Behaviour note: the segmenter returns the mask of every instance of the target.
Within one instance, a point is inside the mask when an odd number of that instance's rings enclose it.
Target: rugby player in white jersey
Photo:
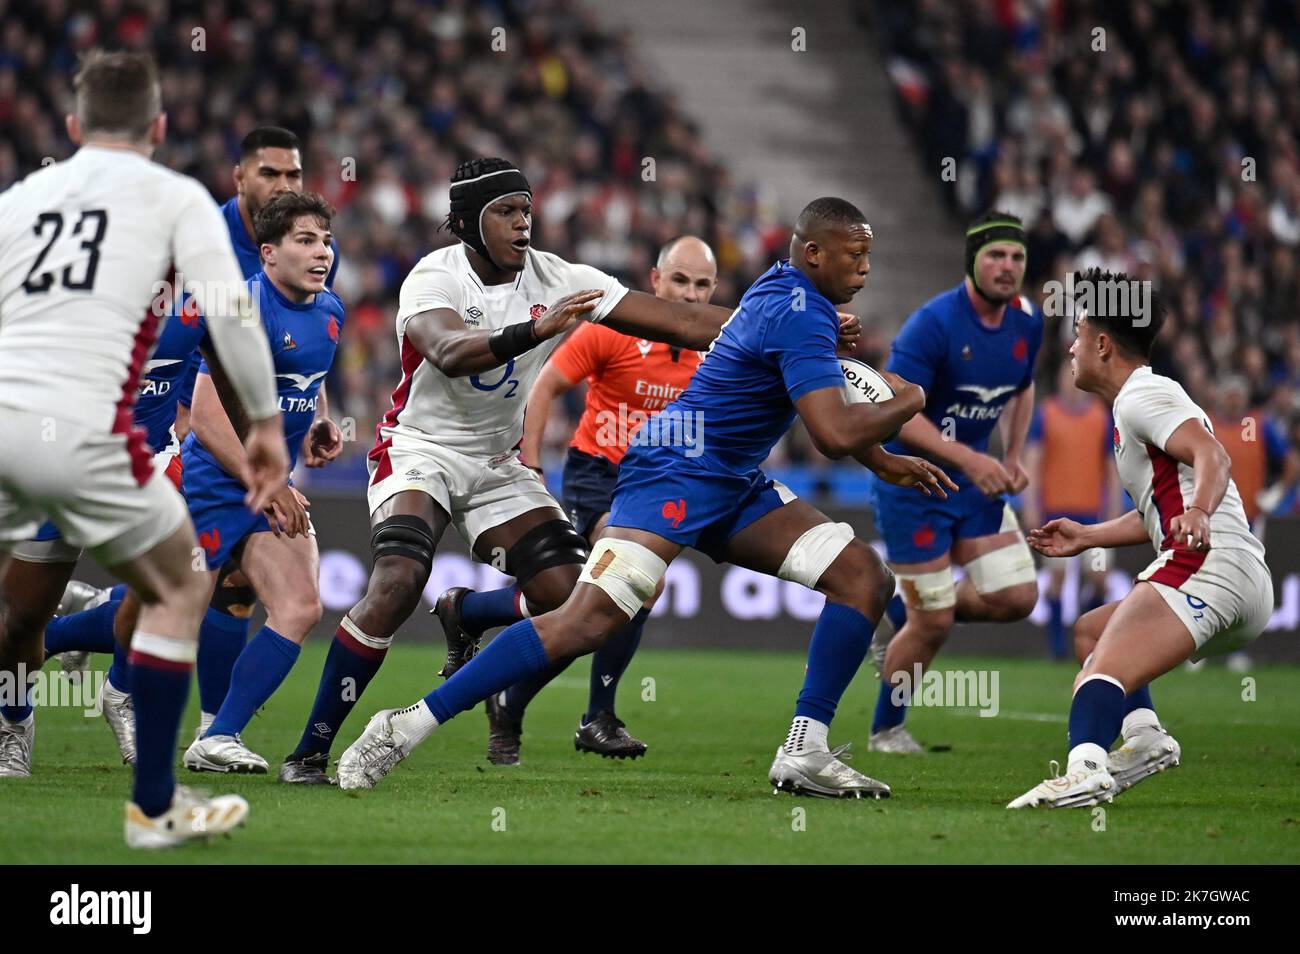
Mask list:
[[[1069,721],[1069,751],[1065,775],[1045,780],[1007,807],[1082,807],[1096,804],[1179,762],[1180,748],[1156,717],[1148,685],[1184,661],[1238,650],[1261,634],[1274,609],[1272,581],[1261,542],[1251,533],[1230,469],[1231,459],[1215,437],[1207,415],[1174,380],[1153,373],[1148,359],[1165,314],[1157,295],[1110,295],[1122,282],[1135,291],[1140,285],[1126,275],[1093,270],[1076,276],[1076,292],[1091,295],[1090,310],[1076,310],[1076,338],[1069,351],[1077,388],[1099,395],[1112,409],[1118,475],[1137,508],[1114,520],[1090,526],[1059,518],[1028,534],[1029,544],[1047,557],[1068,557],[1093,547],[1115,547],[1150,542],[1158,553],[1123,600],[1093,610],[1076,621],[1075,644],[1083,666],[1076,680]],[[1117,736],[1122,736],[1121,748],[1107,752]]]
[[[126,805],[125,838],[130,847],[162,847],[229,831],[245,819],[249,805],[239,796],[212,797],[175,785],[173,771],[178,727],[187,696],[201,618],[210,592],[209,578],[181,497],[166,476],[153,468],[142,431],[132,427],[132,409],[141,373],[156,337],[159,317],[151,306],[160,280],[183,281],[208,317],[210,337],[252,425],[245,441],[247,504],[260,510],[287,479],[287,460],[269,349],[213,200],[199,184],[150,161],[166,130],[156,69],[149,56],[135,53],[90,54],[76,78],[76,111],[66,119],[69,138],[81,147],[71,158],[38,171],[0,195],[0,448],[0,548],[29,538],[41,521],[51,518],[71,545],[83,548],[140,594],[143,606],[132,639],[137,745],[133,798]],[[29,773],[35,723],[11,708],[26,697],[0,699],[0,774],[21,776]],[[11,689],[43,664],[39,630],[36,639],[0,635],[0,686]]]
[[[324,782],[329,749],[339,728],[382,663],[396,630],[417,607],[430,572],[435,546],[451,524],[478,557],[515,577],[531,614],[559,607],[573,590],[589,548],[537,475],[518,459],[525,407],[535,378],[562,335],[581,318],[602,322],[618,331],[695,350],[707,349],[732,310],[705,304],[667,301],[632,291],[593,267],[573,264],[531,247],[532,195],[525,175],[504,159],[484,158],[461,164],[452,179],[449,227],[461,242],[426,255],[402,284],[396,325],[403,374],[369,457],[373,565],[365,597],[343,617],[329,652],[314,705],[298,746],[281,767],[280,781],[310,785]]]

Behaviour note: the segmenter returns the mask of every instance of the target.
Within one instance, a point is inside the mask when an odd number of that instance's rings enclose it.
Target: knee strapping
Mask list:
[[[373,529],[371,541],[372,556],[376,562],[384,556],[400,556],[419,562],[426,572],[431,571],[434,552],[434,541],[432,529],[426,521],[415,515],[398,514],[387,518]]]
[[[948,566],[936,571],[912,574],[896,572],[897,582],[905,604],[910,608],[926,611],[944,610],[954,607],[956,602],[956,590],[952,567]]]
[[[596,543],[579,577],[579,581],[592,584],[603,590],[629,618],[633,617],[653,595],[667,568],[667,563],[643,545],[627,540],[605,538]]]
[[[562,565],[583,565],[588,559],[588,547],[586,539],[581,536],[567,520],[555,519],[538,525],[525,533],[506,553],[506,573],[514,577],[521,587],[543,570]]]
[[[1037,577],[1032,553],[1023,539],[975,558],[965,564],[963,568],[978,594],[985,595],[1017,585],[1036,582]]]
[[[821,577],[832,563],[854,538],[853,529],[846,523],[824,522],[813,527],[800,536],[790,548],[777,574],[780,579],[796,582],[814,589]]]

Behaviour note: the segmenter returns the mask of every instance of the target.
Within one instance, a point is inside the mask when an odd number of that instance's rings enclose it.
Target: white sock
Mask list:
[[[1067,757],[1067,774],[1083,770],[1106,769],[1108,752],[1096,743],[1081,743],[1071,749]],[[1090,767],[1085,762],[1092,763]]]
[[[411,739],[413,745],[419,744],[430,735],[439,724],[423,699],[416,703],[394,713],[391,719],[393,726]]]
[[[1147,708],[1140,708],[1130,712],[1124,717],[1121,734],[1124,740],[1128,740],[1138,731],[1145,728],[1161,729],[1159,720],[1154,710]]]
[[[785,752],[790,755],[803,755],[811,753],[828,751],[827,740],[828,726],[808,717],[796,716],[793,721],[784,745]]]

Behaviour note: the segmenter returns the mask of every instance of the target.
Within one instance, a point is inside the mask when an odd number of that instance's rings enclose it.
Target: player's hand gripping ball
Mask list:
[[[882,403],[896,396],[895,391],[884,377],[868,364],[855,358],[847,357],[839,357],[839,363],[844,376],[844,387],[846,398],[850,403]],[[898,434],[893,434],[885,442],[894,440]]]

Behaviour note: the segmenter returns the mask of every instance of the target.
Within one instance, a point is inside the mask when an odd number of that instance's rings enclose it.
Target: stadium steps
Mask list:
[[[896,116],[891,86],[876,42],[836,0],[809,0],[796,6],[774,0],[665,0],[652,4],[596,4],[605,26],[632,31],[637,52],[657,79],[678,96],[685,112],[700,124],[706,148],[729,164],[736,182],[759,184],[782,218],[790,222],[809,198],[834,193],[861,205],[877,235],[868,290],[852,306],[860,315],[895,326],[927,298],[961,279],[963,241],[944,211],[935,184],[925,180],[908,134]],[[806,52],[791,50],[793,28],[806,28]]]

